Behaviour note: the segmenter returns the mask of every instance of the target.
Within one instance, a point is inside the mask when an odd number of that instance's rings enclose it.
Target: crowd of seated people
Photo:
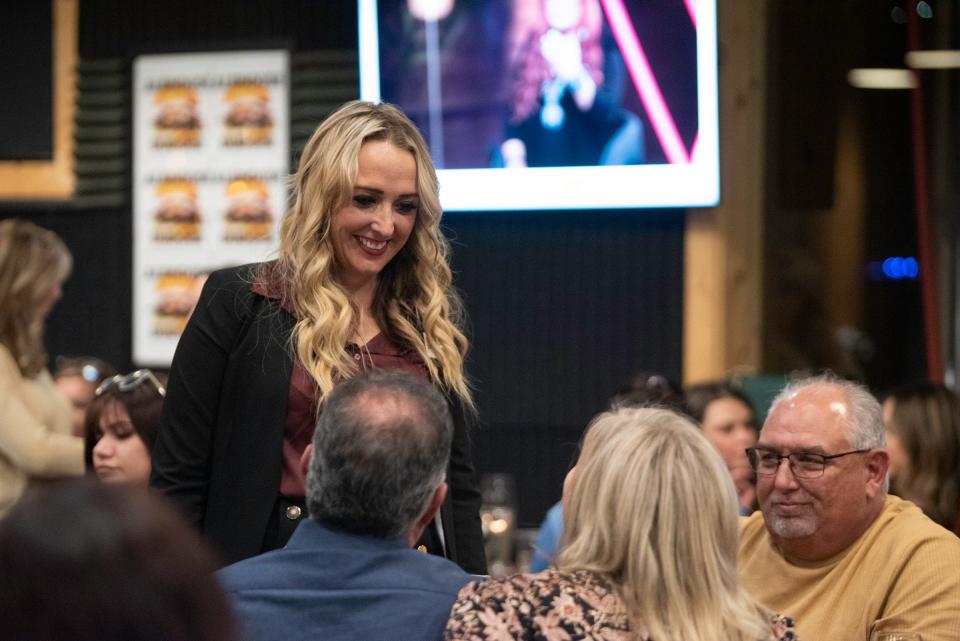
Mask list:
[[[881,405],[865,387],[827,375],[791,383],[774,399],[761,431],[748,397],[728,381],[682,388],[659,374],[635,374],[586,429],[578,459],[568,474],[562,502],[553,508],[553,542],[542,539],[543,553],[533,573],[492,580],[467,572],[447,550],[431,555],[421,536],[427,527],[443,522],[454,422],[447,396],[409,372],[377,369],[343,380],[329,392],[299,465],[306,484],[306,509],[287,545],[213,572],[217,559],[162,498],[145,495],[166,395],[165,379],[148,370],[101,378],[83,412],[83,441],[74,435],[69,408],[46,371],[35,341],[69,267],[69,253],[42,229],[8,224],[0,229],[30,251],[10,252],[21,264],[47,261],[46,286],[0,278],[0,296],[37,301],[21,328],[1,337],[9,393],[0,407],[0,455],[12,471],[25,444],[44,449],[23,460],[49,460],[47,473],[25,468],[2,485],[10,514],[0,522],[0,627],[18,639],[309,639],[551,639],[696,640],[883,639],[882,634],[917,633],[925,641],[960,639],[960,498],[960,398],[941,384],[922,383],[894,389]],[[89,479],[49,483],[87,468]]]
[[[728,382],[682,389],[657,373],[638,374],[589,425],[555,511],[555,543],[543,546],[540,571],[497,579],[486,578],[469,433],[477,418],[464,367],[467,345],[442,234],[435,173],[421,135],[397,108],[354,101],[320,126],[303,153],[277,261],[215,272],[178,346],[168,382],[147,369],[100,379],[77,437],[70,405],[47,371],[42,328],[71,268],[71,255],[57,236],[25,221],[0,220],[0,636],[21,641],[394,640],[817,641],[955,641],[960,638],[960,539],[957,535],[959,401],[941,385],[895,390],[882,406],[864,386],[827,375],[794,381],[775,398],[761,428],[748,399]]]
[[[97,389],[86,416],[87,465],[100,479],[42,486],[15,505],[0,525],[0,600],[6,604],[0,625],[23,639],[310,639],[590,639],[880,639],[880,632],[919,632],[925,641],[960,639],[960,540],[946,528],[956,520],[955,461],[960,400],[943,386],[922,383],[893,390],[882,405],[861,385],[827,376],[792,383],[775,398],[758,439],[748,399],[728,383],[680,388],[657,374],[638,375],[586,429],[579,457],[565,481],[558,551],[543,572],[486,580],[414,547],[424,528],[436,518],[446,493],[452,421],[443,394],[401,371],[378,372],[345,380],[329,394],[302,462],[309,512],[286,547],[231,565],[213,577],[214,558],[162,499],[143,495],[165,391],[164,383],[148,369],[108,378]],[[759,509],[737,527],[744,502],[731,461],[738,445],[744,444]],[[143,612],[117,593],[132,591],[135,599],[155,599],[154,606]],[[888,473],[903,498],[887,494]],[[22,612],[45,613],[40,624]]]
[[[415,546],[424,528],[436,518],[447,491],[445,480],[453,426],[445,398],[435,388],[400,371],[376,371],[340,382],[329,395],[301,464],[307,481],[308,512],[285,547],[235,563],[214,574],[215,561],[207,546],[162,499],[144,494],[148,469],[119,479],[109,476],[37,487],[0,520],[0,602],[0,625],[20,639],[232,639],[540,639],[707,640],[881,639],[880,633],[919,633],[924,641],[960,639],[960,540],[909,501],[887,493],[889,458],[880,403],[863,386],[826,375],[791,383],[775,398],[758,439],[745,453],[756,478],[758,511],[737,523],[741,504],[728,463],[704,430],[686,414],[669,409],[615,404],[588,424],[578,457],[563,486],[564,519],[559,550],[547,570],[494,580],[469,574],[452,561],[426,553]],[[108,378],[92,404],[91,432],[102,441],[123,429],[145,449],[149,440],[137,402],[156,411],[165,387],[150,372]]]

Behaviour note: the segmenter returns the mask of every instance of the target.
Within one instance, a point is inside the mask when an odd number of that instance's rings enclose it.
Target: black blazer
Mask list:
[[[250,288],[258,265],[254,264],[212,272],[174,354],[156,445],[153,449],[151,485],[170,498],[215,547],[225,565],[260,553],[280,487],[283,432],[293,362],[289,343],[295,321],[276,301],[253,293]],[[447,480],[450,490],[441,511],[446,556],[471,573],[486,573],[479,514],[480,497],[473,468],[470,439],[471,415],[455,401],[450,403],[455,425]],[[439,552],[435,532],[431,532],[430,551]]]

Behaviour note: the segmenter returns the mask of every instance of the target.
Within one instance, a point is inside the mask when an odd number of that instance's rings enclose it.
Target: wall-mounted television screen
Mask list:
[[[719,198],[719,175],[715,0],[358,0],[361,99],[397,103],[422,130],[438,168],[442,205],[449,211],[695,207],[715,205]]]

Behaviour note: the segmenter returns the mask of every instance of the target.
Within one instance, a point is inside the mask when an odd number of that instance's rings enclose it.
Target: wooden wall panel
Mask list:
[[[721,195],[721,204],[713,209],[693,210],[688,215],[684,247],[685,283],[683,377],[687,383],[719,378],[735,370],[757,370],[761,367],[762,253],[764,194],[765,90],[767,10],[767,0],[721,1],[718,5]]]
[[[78,0],[53,0],[54,61],[53,65],[54,83],[54,156],[52,161],[16,161],[0,162],[0,199],[21,200],[46,200],[67,199],[72,195],[74,187],[73,162],[73,127],[75,92],[75,70],[77,55]]]

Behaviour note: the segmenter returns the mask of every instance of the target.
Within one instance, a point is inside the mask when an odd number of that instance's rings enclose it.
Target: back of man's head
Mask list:
[[[424,511],[444,477],[450,453],[453,425],[445,400],[436,388],[400,371],[379,371],[342,381],[326,398],[313,437],[313,451],[306,482],[307,505],[311,518],[331,528],[376,537],[407,536]]]

